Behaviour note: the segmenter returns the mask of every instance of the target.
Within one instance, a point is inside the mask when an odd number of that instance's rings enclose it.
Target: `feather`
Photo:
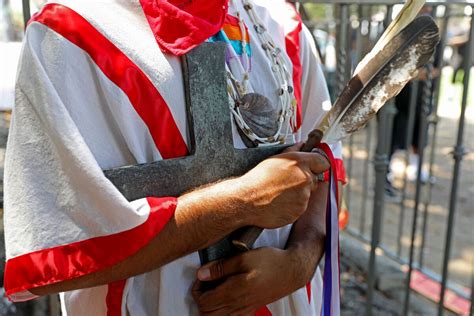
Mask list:
[[[433,54],[435,47],[439,40],[439,30],[433,19],[428,16],[420,16],[397,34],[376,54],[372,58],[347,84],[336,101],[333,107],[325,116],[317,128],[324,142],[333,143],[338,141],[362,128],[388,100],[398,94],[403,87],[417,74],[417,69],[426,64]]]
[[[386,29],[373,48],[362,60],[355,69],[354,74],[356,74],[365,66],[371,61],[373,57],[389,43],[397,34],[411,23],[415,18],[418,13],[425,3],[425,0],[407,0],[405,4],[402,8],[398,14],[389,25]]]

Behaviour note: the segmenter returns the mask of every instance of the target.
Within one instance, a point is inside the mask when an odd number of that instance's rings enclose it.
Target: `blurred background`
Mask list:
[[[428,1],[421,14],[431,15],[440,27],[441,41],[430,64],[420,71],[418,78],[409,84],[398,97],[391,101],[367,127],[344,142],[345,164],[348,178],[340,220],[341,232],[341,263],[342,315],[474,315],[472,307],[474,275],[474,130],[473,33],[473,3],[469,1],[438,1]],[[302,0],[295,3],[316,41],[333,101],[349,79],[359,60],[369,51],[388,24],[401,8],[402,1],[390,0],[348,0],[306,1]],[[3,159],[7,138],[11,110],[14,105],[14,83],[24,30],[24,18],[37,11],[47,1],[0,0],[0,175],[3,179]],[[0,315],[60,315],[57,297],[44,298],[38,301],[16,305],[9,303],[0,288]],[[2,286],[4,261],[1,260],[1,274]],[[3,237],[0,252],[4,256]],[[29,10],[23,11],[23,5],[29,6]],[[0,219],[0,231],[4,230]]]

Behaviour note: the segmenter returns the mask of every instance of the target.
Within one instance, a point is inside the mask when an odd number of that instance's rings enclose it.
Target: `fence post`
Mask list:
[[[442,276],[440,298],[438,309],[438,315],[443,315],[444,309],[444,302],[446,286],[448,275],[448,267],[451,247],[455,213],[457,204],[459,174],[462,160],[465,153],[463,145],[463,138],[465,122],[465,115],[467,103],[471,69],[472,65],[472,55],[474,48],[474,13],[471,17],[468,46],[466,60],[464,67],[463,92],[461,106],[461,113],[459,121],[459,126],[456,144],[452,153],[454,161],[453,176],[450,197],[448,220],[443,262]]]
[[[345,48],[346,56],[344,74],[344,85],[350,80],[352,73],[353,69],[355,66],[352,62],[357,63],[357,56],[353,59],[352,50],[352,31],[353,31],[350,19],[349,18],[349,5],[346,5],[347,10],[344,12],[345,16],[345,20],[346,40],[344,50]],[[351,192],[352,192],[350,183],[351,183],[353,168],[353,158],[354,136],[350,134],[348,143],[349,151],[350,155],[347,161],[347,174],[348,184],[344,191],[346,205],[348,210],[352,209],[351,208]],[[358,32],[356,42],[360,39],[360,28],[357,29]],[[357,48],[356,50],[356,55],[357,55]]]
[[[422,115],[427,115],[423,117],[424,127],[423,138],[419,144],[423,157],[424,157],[425,148],[428,144],[427,142],[425,147],[425,140],[428,141],[430,107],[432,104],[432,78],[431,73],[433,69],[432,64],[428,64],[425,68],[427,68],[428,78],[425,83],[421,92],[422,94]],[[426,237],[426,233],[429,213],[427,208],[424,208],[423,213],[422,221],[421,238],[421,243],[419,253],[419,258],[418,263],[420,270],[423,267],[424,251]],[[419,171],[417,181],[421,183],[421,176],[423,164],[423,160],[420,155],[421,163],[419,167]],[[430,178],[427,183],[431,182]]]
[[[348,53],[347,49],[348,43],[348,30],[347,23],[348,25],[349,4],[339,4],[336,8],[337,19],[339,23],[339,28],[338,37],[336,41],[337,50],[336,77],[336,95],[339,95],[343,89],[347,81],[348,76],[347,72],[348,68],[348,63],[351,64],[348,60]]]
[[[366,138],[365,149],[367,156],[364,162],[363,173],[363,191],[361,201],[361,209],[360,207],[361,215],[359,225],[359,235],[362,236],[365,234],[365,226],[367,209],[367,205],[369,186],[369,166],[371,162],[372,136],[374,123],[371,121],[369,121],[365,129],[366,134]],[[373,12],[373,6],[368,6],[361,10],[365,14],[363,14],[367,19],[367,34],[363,37],[366,37],[370,42],[370,18]],[[362,45],[359,45],[358,50],[358,59],[361,59],[362,53]],[[366,47],[364,49],[364,55],[367,51]],[[360,26],[362,27],[362,23],[364,21],[360,21]],[[359,29],[362,34],[362,28]]]
[[[472,264],[471,267],[471,292],[470,301],[471,299],[470,311],[469,315],[474,315],[474,267]]]
[[[369,262],[367,302],[367,315],[372,315],[372,305],[376,276],[376,251],[380,242],[380,236],[382,225],[384,206],[384,198],[387,172],[389,163],[388,154],[390,149],[393,125],[393,117],[396,112],[393,102],[389,101],[387,105],[380,110],[378,120],[378,142],[376,152],[374,157],[375,181],[375,191],[373,209],[371,244]]]
[[[427,128],[427,118],[429,111],[428,105],[426,102],[422,102],[420,117],[419,127],[418,144],[419,148],[418,157],[419,155],[417,178],[415,193],[415,203],[413,211],[413,217],[411,237],[409,256],[408,271],[406,280],[405,291],[405,299],[403,309],[403,315],[408,315],[410,294],[410,289],[411,277],[413,268],[414,256],[415,240],[417,227],[419,207],[420,203],[422,186],[421,177],[422,170],[424,157],[424,149],[423,144],[425,140],[425,136]]]
[[[372,144],[373,123],[369,121],[366,127],[366,139],[365,150],[367,154],[367,157],[364,162],[363,173],[363,191],[361,201],[361,209],[360,207],[361,215],[359,225],[359,233],[362,237],[365,232],[365,227],[367,202],[369,186],[369,166],[371,157],[370,156]]]
[[[375,189],[373,209],[372,220],[371,246],[369,260],[367,300],[366,310],[366,314],[372,316],[372,305],[374,293],[376,276],[377,275],[376,266],[376,251],[380,242],[380,234],[382,229],[382,225],[385,197],[385,189],[387,178],[387,174],[389,163],[388,154],[390,150],[393,130],[393,121],[396,110],[392,99],[379,111],[378,118],[377,134],[378,136],[376,152],[374,158],[375,182]],[[388,5],[384,24],[388,25],[391,20],[393,5]]]
[[[433,97],[432,95],[433,109],[429,119],[429,127],[431,127],[431,142],[428,172],[430,181],[428,181],[427,196],[424,203],[424,214],[425,214],[423,223],[424,227],[422,234],[421,248],[419,261],[420,265],[420,270],[423,266],[423,262],[425,241],[426,238],[425,233],[428,212],[432,197],[432,183],[431,179],[433,174],[433,169],[436,151],[436,145],[437,133],[439,118],[437,114],[441,81],[441,73],[444,65],[443,58],[443,53],[446,46],[447,32],[447,28],[450,16],[450,6],[447,4],[444,15],[444,21],[442,25],[440,42],[437,49],[439,53],[436,56],[434,64],[440,71],[439,75],[433,81]]]
[[[397,255],[401,258],[402,246],[401,239],[402,239],[404,223],[406,204],[405,204],[407,193],[407,167],[409,163],[409,156],[412,142],[415,123],[416,111],[417,103],[417,99],[419,83],[417,79],[410,81],[411,87],[409,105],[409,110],[407,126],[407,132],[405,140],[405,154],[404,158],[405,162],[404,176],[403,180],[401,201],[400,202],[400,211],[398,231],[397,250]]]
[[[24,24],[24,28],[26,31],[27,24],[31,17],[30,3],[29,0],[22,0],[22,7]]]

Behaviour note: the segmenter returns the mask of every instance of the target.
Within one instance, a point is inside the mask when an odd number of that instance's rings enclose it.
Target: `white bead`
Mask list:
[[[265,54],[270,62],[272,72],[275,73],[274,78],[280,87],[277,92],[280,108],[280,115],[278,119],[279,124],[279,128],[274,136],[267,138],[261,138],[251,131],[241,115],[238,107],[231,111],[240,128],[248,135],[249,139],[262,143],[273,143],[276,141],[284,141],[284,136],[295,136],[289,129],[289,125],[296,119],[295,114],[296,101],[292,96],[293,87],[288,85],[288,82],[292,82],[292,78],[281,55],[281,51],[267,32],[266,28],[261,22],[254,9],[251,1],[245,0],[240,0],[256,32],[256,37],[265,51]],[[234,94],[236,89],[240,94],[245,94],[250,75],[248,69],[244,72],[242,82],[238,82],[228,69],[228,75],[234,84],[229,85],[232,91],[229,95]],[[240,28],[243,35],[246,33],[245,25],[241,17],[241,13],[237,12]],[[246,41],[242,40],[242,50],[246,57],[247,48]],[[287,117],[290,117],[288,126],[282,127]],[[282,88],[283,93],[280,92]]]

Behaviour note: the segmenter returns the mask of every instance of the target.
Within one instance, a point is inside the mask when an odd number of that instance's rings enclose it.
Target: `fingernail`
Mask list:
[[[198,279],[202,281],[206,281],[206,280],[210,279],[210,269],[206,268],[201,268],[203,269],[199,269],[197,275]]]

